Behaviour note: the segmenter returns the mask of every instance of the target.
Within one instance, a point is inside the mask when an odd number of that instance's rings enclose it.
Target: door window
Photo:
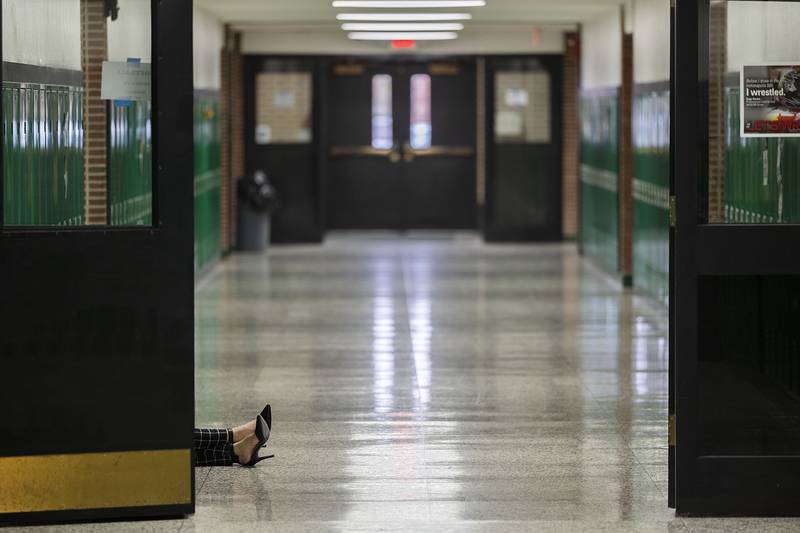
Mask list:
[[[261,72],[256,77],[256,115],[255,142],[260,145],[279,144],[309,144],[312,140],[312,74],[308,72]]]
[[[706,208],[700,217],[702,223],[765,224],[800,223],[800,171],[797,164],[800,155],[800,46],[795,23],[800,17],[800,2],[735,1],[710,2],[708,77],[708,177],[700,194]]]
[[[116,11],[90,10],[83,14],[81,0],[2,0],[4,78],[2,84],[3,139],[2,224],[11,227],[111,225],[120,226],[152,225],[153,221],[152,190],[153,179],[151,57],[151,3],[146,0],[118,0]],[[82,47],[82,42],[92,42],[92,48]]]
[[[551,139],[550,76],[546,71],[500,71],[495,76],[495,142],[500,143],[549,143]]]
[[[426,149],[431,147],[432,141],[431,100],[431,77],[427,74],[414,74],[410,80],[410,144],[413,149]]]
[[[385,74],[379,74],[372,77],[372,147],[378,149],[390,149],[394,146],[393,125],[392,94],[392,76]]]

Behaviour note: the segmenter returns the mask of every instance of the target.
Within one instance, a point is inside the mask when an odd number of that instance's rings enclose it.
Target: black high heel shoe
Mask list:
[[[267,427],[266,440],[268,440],[272,425],[272,418],[271,405],[267,404],[261,412],[260,415],[266,423]]]
[[[265,443],[269,440],[272,424],[272,418],[271,405],[267,404],[263,409],[260,414],[266,423],[267,427],[266,438]],[[261,446],[266,448],[265,444]]]
[[[256,428],[255,435],[258,439],[258,443],[254,449],[253,455],[248,463],[241,463],[236,456],[235,458],[236,462],[239,462],[242,466],[253,467],[261,461],[274,457],[274,455],[271,455],[259,457],[258,452],[264,445],[268,439],[270,428],[265,419],[259,414],[256,419]]]

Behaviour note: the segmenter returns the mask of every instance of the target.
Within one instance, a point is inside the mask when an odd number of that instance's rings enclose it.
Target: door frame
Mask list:
[[[674,273],[673,312],[671,316],[674,330],[674,397],[675,405],[674,438],[676,443],[674,476],[676,511],[680,515],[798,516],[797,495],[776,487],[796,487],[800,478],[800,456],[699,456],[697,449],[698,425],[698,367],[700,318],[699,280],[701,276],[759,275],[797,275],[800,262],[800,251],[782,245],[800,240],[800,225],[772,225],[706,224],[705,189],[707,185],[706,150],[708,142],[708,84],[705,76],[708,66],[709,0],[682,0],[675,4],[675,30],[672,41],[674,94],[673,105],[675,221],[672,269]]]
[[[150,312],[152,321],[138,324],[146,343],[153,339],[153,349],[144,360],[133,360],[129,365],[138,375],[165,373],[172,386],[157,395],[165,401],[159,413],[126,412],[136,401],[118,403],[111,393],[106,403],[93,403],[94,416],[116,421],[102,426],[98,439],[54,435],[44,442],[21,442],[13,436],[0,453],[0,472],[12,472],[21,456],[44,462],[46,485],[73,470],[72,459],[86,465],[99,456],[118,453],[137,455],[137,465],[168,473],[173,484],[169,495],[156,495],[143,505],[138,498],[141,491],[130,491],[130,476],[115,465],[99,471],[121,487],[114,505],[96,505],[106,492],[89,497],[90,504],[62,509],[57,495],[43,505],[46,510],[28,510],[28,499],[0,515],[0,524],[40,523],[150,517],[183,516],[195,512],[193,453],[194,399],[194,227],[192,24],[192,3],[188,0],[151,0],[152,32],[153,225],[144,227],[83,226],[79,227],[5,227],[2,185],[0,194],[0,288],[7,298],[0,314],[0,339],[16,336],[39,343],[30,347],[31,356],[44,356],[58,369],[59,357],[50,356],[53,345],[61,357],[84,346],[85,359],[73,360],[63,371],[62,390],[47,391],[60,399],[61,416],[73,421],[82,403],[63,393],[90,388],[107,377],[102,364],[115,364],[122,373],[124,346],[115,354],[113,332],[97,324],[95,344],[83,342],[76,349],[65,324],[80,323],[82,316],[101,316],[105,306],[114,305],[137,311],[130,318],[137,321]],[[20,357],[8,357],[3,364],[12,381],[0,380],[3,405],[20,404],[23,391],[42,386],[42,376]],[[59,418],[59,411],[45,413],[30,422],[16,412],[8,413],[7,425],[37,432]],[[149,436],[110,434],[123,417],[130,417],[133,432],[142,429],[143,416],[149,418]],[[40,315],[47,316],[53,327],[40,331],[42,341],[35,341],[35,326],[24,320]],[[129,377],[124,389],[148,390],[148,385]],[[159,470],[145,457],[149,455],[177,469]],[[56,273],[60,276],[39,277],[34,291],[30,273]],[[131,300],[113,301],[121,294],[130,296]],[[26,408],[37,410],[36,402]],[[157,400],[151,393],[148,402]]]

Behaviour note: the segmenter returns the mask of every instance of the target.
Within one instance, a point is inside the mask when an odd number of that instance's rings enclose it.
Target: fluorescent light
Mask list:
[[[342,29],[346,31],[387,32],[428,31],[459,31],[464,29],[463,24],[459,23],[346,23],[342,25]]]
[[[486,5],[486,0],[336,0],[332,2],[332,6],[336,8],[445,8],[468,7],[482,7]]]
[[[337,19],[341,21],[358,21],[391,22],[436,21],[458,21],[471,20],[473,15],[466,13],[349,13],[347,14],[338,14]]]
[[[371,40],[382,41],[405,40],[414,40],[418,41],[427,40],[450,40],[458,38],[458,34],[454,32],[355,32],[348,34],[348,38],[352,40]]]

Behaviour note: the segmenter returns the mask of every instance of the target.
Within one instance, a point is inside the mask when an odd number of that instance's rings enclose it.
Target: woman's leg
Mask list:
[[[237,443],[223,443],[221,439],[216,441],[209,447],[208,435],[218,436],[227,430],[195,429],[195,466],[230,466],[235,463],[244,464],[248,463],[259,448],[259,441],[255,434],[249,435]]]
[[[194,428],[194,446],[195,450],[214,449],[223,449],[226,445],[235,443],[233,429]]]
[[[254,434],[256,429],[256,420],[251,420],[245,424],[232,428],[232,442],[235,443],[239,442],[243,440],[247,437]]]
[[[206,466],[230,466],[234,464],[233,445],[229,444],[223,449],[203,449],[195,450],[195,466],[201,467]]]
[[[195,466],[229,466],[233,464],[233,433],[231,429],[194,428]]]

